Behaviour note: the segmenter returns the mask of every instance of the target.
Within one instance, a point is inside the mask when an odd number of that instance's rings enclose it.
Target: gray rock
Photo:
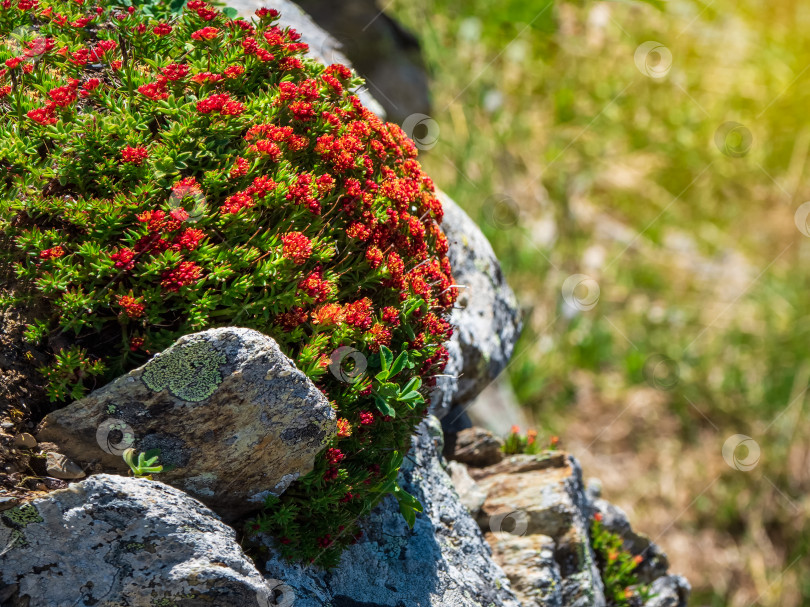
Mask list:
[[[489,606],[520,607],[502,570],[492,562],[489,549],[478,527],[460,501],[441,462],[435,439],[437,423],[434,419],[432,427],[422,424],[399,477],[402,487],[420,500],[425,511],[417,516],[414,528],[410,529],[399,512],[396,500],[388,496],[362,523],[364,534],[360,541],[345,551],[338,567],[326,572],[271,558],[266,565],[267,575],[289,587],[295,607],[348,606],[377,607],[398,607],[403,605],[419,607],[468,607]],[[272,550],[272,543],[265,539]]]
[[[160,482],[101,474],[92,477],[0,515],[0,595],[10,607],[38,606],[59,607],[144,607],[167,606],[268,607],[272,589],[239,547],[234,532],[198,501]]]
[[[120,455],[128,446],[140,451],[160,448],[160,464],[174,467],[160,473],[159,479],[192,494],[228,520],[259,508],[267,493],[281,494],[292,481],[311,470],[317,453],[336,431],[336,416],[327,399],[282,352],[274,340],[252,329],[220,328],[185,336],[143,365],[78,401],[45,417],[41,425],[37,439],[54,443],[70,458],[109,472],[127,473],[129,469]]]
[[[691,589],[689,582],[683,577],[679,575],[668,575],[659,578],[654,581],[651,588],[653,595],[646,603],[644,607],[687,607]]]
[[[473,467],[484,467],[496,464],[504,459],[503,449],[504,441],[487,430],[479,427],[472,427],[460,431],[454,436],[453,451],[449,458]]]
[[[556,544],[552,538],[539,534],[535,535],[519,536],[506,533],[487,533],[486,537],[511,583],[514,590],[519,597],[522,607],[563,607],[564,603],[562,594],[563,582],[559,566],[555,559]]]
[[[490,244],[476,224],[449,196],[438,191],[445,213],[442,225],[449,242],[449,258],[452,266],[455,283],[467,287],[462,289],[450,320],[454,327],[454,334],[446,346],[451,356],[444,374],[452,377],[439,377],[431,405],[432,412],[441,419],[455,406],[461,407],[449,415],[448,422],[461,415],[461,410],[501,373],[508,363],[522,327],[517,300],[507,283]]]
[[[470,475],[465,464],[455,461],[448,462],[448,472],[450,475],[452,483],[458,494],[461,502],[470,512],[474,518],[478,515],[486,499],[487,495],[475,482]]]
[[[302,34],[302,41],[310,46],[309,54],[316,60],[326,65],[337,63],[352,67],[351,62],[341,50],[342,44],[323,29],[306,13],[296,4],[288,0],[275,0],[269,5],[280,11],[279,23],[281,27],[290,27]],[[268,6],[267,2],[263,0],[229,0],[227,4],[237,10],[242,17],[248,19],[253,16],[257,9]],[[355,92],[363,104],[381,118],[385,119],[386,113],[382,105],[369,93],[368,88],[364,87]]]

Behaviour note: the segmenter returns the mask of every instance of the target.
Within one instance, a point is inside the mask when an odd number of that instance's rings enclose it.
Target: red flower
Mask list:
[[[172,30],[172,26],[168,24],[164,23],[160,23],[152,29],[156,36],[164,36],[169,34]]]
[[[219,208],[222,213],[236,214],[242,209],[254,206],[254,202],[251,196],[244,192],[240,192],[227,198],[224,204]]]
[[[229,174],[232,179],[244,176],[247,172],[249,168],[249,164],[247,160],[241,157],[237,157],[233,166]]]
[[[230,115],[237,116],[244,112],[245,108],[244,104],[240,102],[234,101],[230,101],[225,103],[221,110],[221,115]]]
[[[168,291],[173,292],[177,292],[180,287],[187,286],[196,282],[202,273],[202,269],[193,262],[189,261],[182,261],[175,268],[164,271],[161,277],[161,285]]]
[[[136,147],[126,146],[121,153],[123,162],[139,166],[147,159],[149,155],[147,149],[143,147]]]
[[[93,91],[100,86],[101,80],[97,78],[91,78],[85,82],[80,93],[82,97],[87,97]]]
[[[394,307],[388,306],[383,309],[382,317],[383,321],[387,323],[396,327],[400,325],[399,310]]]
[[[276,19],[279,15],[279,11],[274,9],[264,8],[260,8],[255,11],[255,14],[261,19],[267,17],[270,19]]]
[[[224,74],[226,78],[234,79],[238,77],[243,74],[245,70],[243,66],[239,65],[234,65],[225,69]]]
[[[190,251],[196,249],[199,245],[201,241],[205,238],[205,234],[202,230],[193,228],[187,228],[180,234],[175,237],[174,242],[177,247],[181,249],[185,249]]]
[[[137,88],[138,92],[150,99],[155,100],[160,100],[168,98],[169,94],[165,86],[166,81],[162,79],[155,82],[142,85]]]
[[[351,436],[352,432],[352,428],[351,424],[347,419],[343,418],[339,418],[337,421],[337,427],[338,431],[337,436],[343,438]]]
[[[47,260],[59,258],[65,254],[64,250],[61,246],[57,246],[49,249],[42,250],[39,254],[40,259]]]
[[[118,297],[118,304],[124,309],[124,313],[130,318],[135,319],[141,317],[144,312],[144,306],[141,299],[128,295]]]
[[[309,238],[299,232],[291,232],[282,236],[283,250],[283,256],[288,259],[299,265],[305,263],[312,253],[312,244]]]
[[[54,124],[58,121],[55,115],[55,110],[57,106],[51,102],[42,107],[27,112],[26,116],[36,122],[45,125]]]
[[[221,75],[208,72],[202,72],[192,76],[191,80],[198,84],[203,84],[207,82],[216,82],[222,79]]]
[[[203,114],[207,114],[216,111],[222,111],[224,106],[231,101],[230,96],[226,93],[221,94],[215,94],[198,102],[196,106],[197,111]]]
[[[115,262],[114,267],[118,269],[130,270],[134,265],[135,252],[128,248],[124,247],[119,252],[111,254],[111,259]]]
[[[23,57],[13,57],[5,61],[5,65],[10,69],[12,69],[16,68],[19,64],[23,62]]]
[[[377,246],[373,246],[366,250],[365,257],[372,269],[379,267],[383,260],[383,253]]]
[[[319,268],[314,270],[298,283],[298,287],[313,298],[317,304],[324,301],[332,294],[332,286],[328,281],[323,279],[321,270]]]
[[[136,337],[138,336],[130,338],[130,350],[134,352],[140,349],[144,345],[145,341],[143,337]]]
[[[345,459],[345,455],[339,449],[335,448],[329,448],[326,452],[326,458],[329,463],[333,465],[337,465],[338,464]]]
[[[4,86],[0,87],[0,98],[2,98],[6,96],[10,93],[12,89],[11,86]]]
[[[373,321],[372,316],[372,304],[370,299],[366,297],[360,300],[345,305],[346,313],[345,319],[348,324],[362,329],[366,329],[370,328]]]
[[[162,74],[170,81],[176,81],[187,76],[189,72],[189,66],[184,64],[170,64],[162,69]]]
[[[191,38],[195,40],[213,40],[219,36],[220,30],[214,27],[209,26],[196,31],[191,34]]]
[[[375,418],[373,412],[368,411],[364,411],[360,413],[360,420],[362,425],[369,425],[373,424]]]
[[[338,325],[342,323],[344,319],[344,315],[342,305],[335,303],[329,303],[321,306],[312,313],[312,323],[319,325]]]

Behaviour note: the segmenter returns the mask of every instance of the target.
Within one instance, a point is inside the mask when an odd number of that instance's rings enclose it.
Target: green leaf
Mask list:
[[[380,348],[380,358],[383,371],[388,371],[390,367],[393,360],[393,353],[384,344]]]
[[[396,417],[396,412],[386,399],[378,395],[374,395],[375,404],[377,405],[378,410],[384,414],[392,417]]]
[[[416,515],[414,510],[404,503],[400,501],[399,505],[401,514],[402,514],[411,529],[415,526]]]
[[[234,19],[238,16],[238,12],[235,8],[229,7],[225,7],[222,12],[230,19]]]
[[[401,390],[402,393],[419,390],[421,386],[421,378],[417,377],[413,377]]]
[[[396,359],[391,366],[389,370],[389,378],[394,376],[404,369],[408,362],[408,355],[406,351],[402,351]]]

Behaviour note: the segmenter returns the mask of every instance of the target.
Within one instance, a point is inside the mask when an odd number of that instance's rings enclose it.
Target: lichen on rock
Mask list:
[[[227,362],[226,355],[219,353],[208,341],[197,341],[173,347],[158,355],[145,365],[141,379],[147,387],[156,392],[167,389],[176,397],[189,402],[199,402],[211,396],[223,380],[221,366]]]

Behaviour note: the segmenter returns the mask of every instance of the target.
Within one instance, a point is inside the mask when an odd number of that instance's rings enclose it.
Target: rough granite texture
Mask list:
[[[338,567],[328,573],[271,558],[266,565],[267,576],[282,582],[292,590],[296,607],[519,607],[503,571],[492,562],[489,549],[478,527],[459,500],[440,459],[441,446],[435,446],[442,436],[437,419],[430,418],[420,428],[400,475],[400,482],[404,489],[417,497],[424,507],[424,513],[418,514],[413,530],[408,528],[394,499],[387,498],[362,522],[364,534],[360,541],[346,550]]]
[[[0,514],[0,605],[13,607],[269,607],[272,588],[242,551],[236,541],[235,532],[202,504],[180,491],[159,482],[104,474],[96,475],[20,507]]]
[[[558,452],[539,455],[518,455],[509,457],[489,468],[470,471],[481,489],[488,495],[477,518],[481,528],[489,531],[487,538],[494,550],[496,562],[504,563],[505,570],[516,585],[528,585],[522,578],[538,574],[533,570],[524,573],[525,563],[517,571],[501,560],[501,549],[512,550],[512,546],[494,541],[506,533],[518,536],[542,535],[551,538],[554,544],[554,559],[558,570],[549,574],[561,577],[557,589],[562,605],[574,607],[600,607],[605,605],[604,588],[589,540],[589,522],[591,510],[582,481],[581,469],[576,459]]]
[[[160,464],[175,466],[160,473],[160,480],[189,492],[228,520],[258,508],[268,492],[280,495],[295,478],[311,471],[316,454],[336,431],[336,415],[325,397],[281,351],[274,340],[254,330],[237,328],[220,328],[185,336],[143,365],[69,406],[49,414],[41,424],[37,439],[57,444],[60,451],[77,462],[98,471],[126,473],[128,469],[120,454],[129,443],[139,451],[160,448]]]
[[[449,256],[455,283],[466,287],[461,290],[450,320],[455,332],[446,346],[451,356],[444,373],[450,377],[439,377],[431,405],[433,413],[440,419],[447,416],[445,423],[453,424],[461,415],[464,405],[473,400],[507,365],[522,327],[518,303],[502,272],[500,265],[489,242],[473,220],[446,194],[439,190],[438,194],[444,209],[442,227],[449,241]]]

